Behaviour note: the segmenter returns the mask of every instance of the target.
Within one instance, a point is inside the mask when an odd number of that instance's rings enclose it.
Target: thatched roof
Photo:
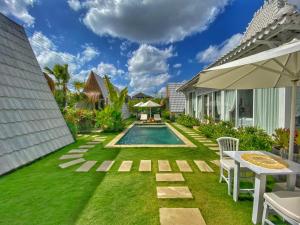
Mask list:
[[[153,98],[153,97],[144,93],[140,92],[132,96],[132,99],[140,99]]]

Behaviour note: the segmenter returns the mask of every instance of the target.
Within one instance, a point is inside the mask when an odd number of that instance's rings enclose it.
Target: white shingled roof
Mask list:
[[[170,112],[175,113],[183,113],[185,108],[185,97],[183,93],[182,92],[178,92],[177,89],[184,83],[169,83],[167,86],[167,95],[169,99],[169,108]]]
[[[0,13],[0,175],[52,152],[73,142],[73,139],[45,79],[27,38],[23,27],[15,23]]]

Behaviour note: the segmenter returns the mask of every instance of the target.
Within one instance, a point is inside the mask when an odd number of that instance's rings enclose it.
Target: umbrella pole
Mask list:
[[[297,86],[297,80],[291,82],[294,84],[292,86],[291,107],[291,111],[290,124],[290,130],[289,145],[289,149],[288,158],[289,160],[293,160],[294,150],[294,144],[295,126],[295,118],[296,110]]]

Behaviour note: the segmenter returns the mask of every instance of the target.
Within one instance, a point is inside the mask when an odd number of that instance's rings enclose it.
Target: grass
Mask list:
[[[158,210],[162,207],[195,207],[199,208],[208,225],[220,224],[225,225],[239,224],[244,225],[251,224],[252,200],[247,197],[236,203],[227,194],[227,185],[218,183],[219,169],[208,161],[219,158],[216,154],[202,145],[195,142],[197,149],[185,148],[141,148],[119,149],[106,149],[103,144],[98,145],[85,154],[85,158],[98,161],[97,166],[104,160],[112,159],[116,161],[110,172],[106,173],[95,172],[95,168],[87,173],[78,173],[73,171],[79,166],[63,169],[58,168],[59,162],[58,158],[70,150],[92,139],[89,138],[80,138],[77,142],[58,151],[25,167],[4,176],[0,177],[0,224],[8,224],[12,225],[27,224],[51,225],[55,224],[62,225],[72,224],[83,225],[91,224],[104,225],[154,225],[159,224]],[[185,183],[190,189],[195,199],[190,200],[157,200],[156,195],[156,189],[155,174],[157,170],[157,159],[168,159],[174,171],[179,171],[174,160],[181,159],[187,160],[194,171],[193,173],[184,173]],[[214,169],[214,173],[201,173],[191,161],[196,159],[205,160]],[[137,171],[140,159],[151,159],[153,164],[152,173],[142,173]],[[133,168],[130,173],[120,173],[116,171],[123,160],[134,160]],[[116,134],[100,134],[108,137],[105,144],[113,138]],[[158,185],[180,185],[176,183],[162,183]]]

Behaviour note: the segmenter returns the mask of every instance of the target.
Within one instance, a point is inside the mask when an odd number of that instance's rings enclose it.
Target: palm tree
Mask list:
[[[116,111],[120,112],[122,111],[122,107],[125,102],[128,92],[128,91],[127,87],[122,90],[119,93],[117,90],[110,81],[110,79],[106,74],[104,77],[105,82],[109,92],[109,96],[111,105]]]
[[[78,93],[78,94],[82,92],[85,86],[85,82],[77,80],[74,80],[72,83],[72,84],[74,88],[76,93]]]
[[[63,105],[66,106],[67,91],[68,91],[67,85],[70,79],[70,75],[68,71],[68,64],[61,65],[59,64],[55,64],[52,70],[49,67],[45,67],[44,69],[47,74],[51,74],[55,76],[57,88],[63,92]]]

